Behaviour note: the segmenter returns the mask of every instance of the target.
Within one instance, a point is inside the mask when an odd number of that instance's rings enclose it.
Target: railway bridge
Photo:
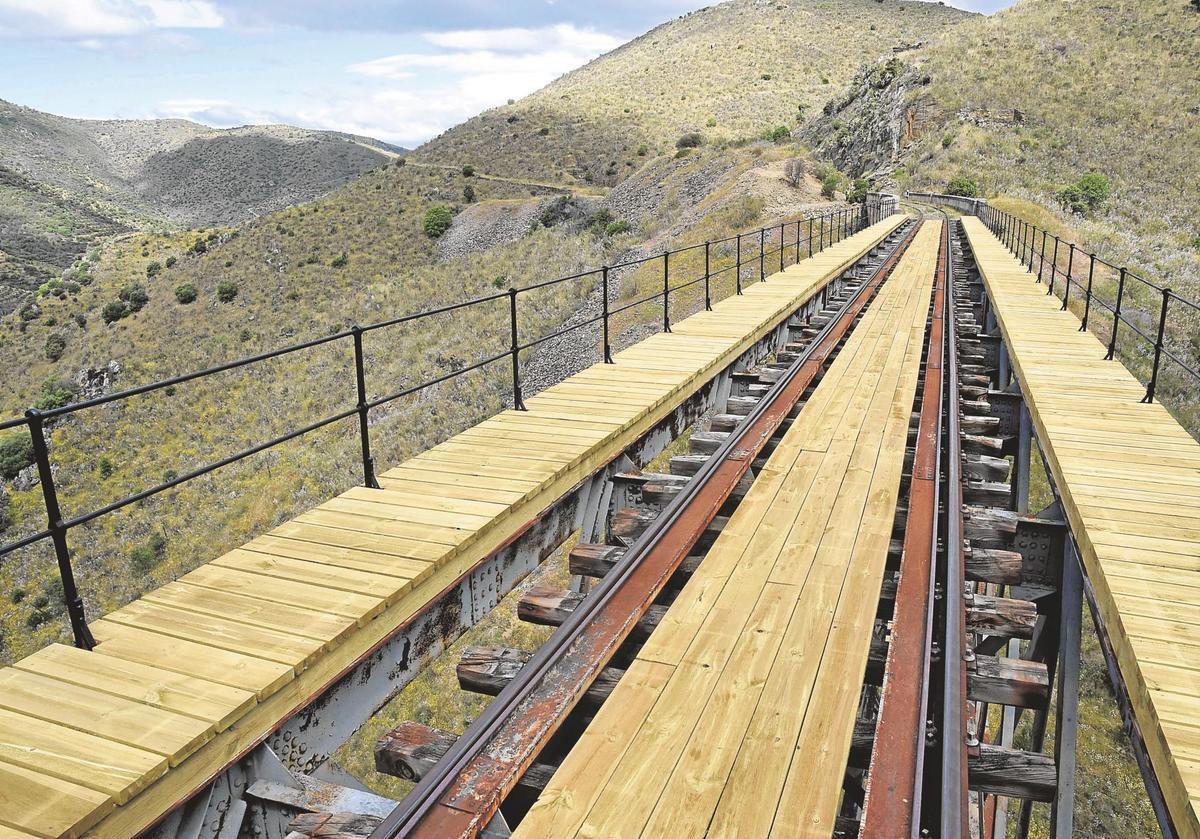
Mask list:
[[[393,467],[375,469],[367,413],[387,400],[365,393],[360,327],[338,336],[357,348],[358,402],[327,422],[350,421],[361,435],[364,482],[116,611],[89,617],[73,580],[68,539],[75,523],[60,512],[40,413],[4,423],[33,434],[49,515],[47,529],[1,551],[52,543],[59,559],[76,644],[55,644],[0,670],[0,839],[35,837],[700,836],[975,836],[1028,835],[1036,802],[1048,802],[1051,835],[1071,836],[1076,758],[1081,618],[1095,620],[1163,835],[1200,836],[1200,446],[1154,397],[1161,369],[1179,361],[1164,338],[1169,308],[1195,305],[1166,291],[1156,334],[1101,294],[1095,257],[1071,245],[1047,254],[1047,233],[983,205],[981,218],[895,212],[895,200],[873,200],[869,210],[796,220],[683,250],[703,259],[703,275],[679,277],[680,251],[663,255],[662,330],[619,352],[609,337],[611,265],[594,272],[603,310],[587,323],[601,361],[536,394],[522,394],[522,365],[543,338],[519,337],[519,289],[510,289],[512,349],[482,364],[511,365],[513,407]],[[517,606],[521,618],[557,627],[541,648],[468,647],[457,668],[462,688],[495,697],[460,736],[407,721],[377,743],[377,770],[414,782],[403,800],[387,800],[327,766],[329,755],[445,648],[565,544],[573,585],[529,588]],[[1121,329],[1151,341],[1153,367],[1146,381],[1117,361]],[[1043,462],[1054,502],[1031,510],[1030,485],[1035,462]],[[704,288],[699,310],[673,319],[671,294]],[[92,402],[131,398],[158,384]]]

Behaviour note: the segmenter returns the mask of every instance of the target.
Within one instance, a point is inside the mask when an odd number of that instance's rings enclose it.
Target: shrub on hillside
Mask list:
[[[345,267],[348,263],[348,255],[344,250],[340,255],[334,258],[330,263],[332,268],[340,268]]]
[[[203,239],[199,239],[191,246],[190,251],[196,254],[204,254],[207,250],[207,244]]]
[[[34,462],[34,453],[32,441],[27,433],[13,433],[0,439],[0,474],[3,478],[11,480],[22,470]]]
[[[463,188],[463,198],[466,203],[473,203],[476,198],[475,188],[472,185],[468,184]]]
[[[33,407],[43,411],[53,410],[69,404],[75,396],[75,388],[71,382],[53,377],[49,377],[42,383],[40,396]]]
[[[44,351],[48,360],[52,362],[56,362],[61,359],[66,347],[66,339],[61,333],[51,333],[47,338],[44,347]]]
[[[230,280],[223,280],[218,283],[217,290],[217,296],[219,301],[223,303],[228,303],[233,301],[238,295],[239,289],[237,283]]]
[[[869,182],[864,178],[856,178],[853,182],[852,187],[846,197],[848,202],[853,203],[861,204],[865,202],[867,193],[869,190]]]
[[[163,267],[162,264],[156,261],[151,261],[146,268],[146,274],[147,278],[153,278],[161,272]]]
[[[429,208],[425,213],[423,219],[423,229],[427,236],[435,239],[441,236],[451,225],[453,218],[451,211],[447,206],[438,205]]]
[[[692,148],[696,148],[702,145],[702,136],[697,132],[689,132],[682,135],[676,142],[676,149]]]
[[[764,138],[774,143],[778,144],[786,142],[791,139],[791,133],[790,129],[783,125],[779,125],[764,132]]]
[[[119,293],[118,297],[126,303],[130,312],[136,312],[141,310],[149,300],[149,296],[144,287],[139,284],[134,283],[123,287]]]
[[[175,265],[177,261],[176,257],[172,255],[167,257],[165,261],[165,267],[169,269]]]
[[[629,231],[629,225],[627,221],[623,219],[619,219],[608,224],[605,229],[605,233],[610,236],[617,235]]]
[[[102,317],[105,323],[112,323],[118,321],[130,313],[125,301],[115,300],[105,304],[102,310]]]
[[[177,300],[180,304],[189,304],[195,301],[198,296],[198,291],[195,285],[189,282],[177,286],[174,292]]]
[[[165,558],[166,538],[157,534],[150,538],[147,543],[135,547],[129,554],[131,567],[139,573],[146,574],[161,562]]]
[[[1086,215],[1096,212],[1104,206],[1111,194],[1111,184],[1106,177],[1098,173],[1087,173],[1076,182],[1059,191],[1057,197],[1063,209],[1079,215]]]
[[[803,183],[805,174],[805,164],[803,160],[799,158],[791,158],[784,163],[784,176],[786,181],[793,187],[797,188]]]
[[[0,533],[5,532],[13,524],[14,518],[11,511],[11,499],[7,492],[0,490]]]
[[[964,197],[977,197],[979,193],[978,184],[974,179],[964,174],[960,174],[951,178],[946,187],[946,194]]]
[[[821,188],[821,195],[828,198],[833,198],[840,183],[840,179],[837,174],[832,172],[823,177]]]
[[[643,143],[638,146],[637,155],[643,157],[647,155],[649,150],[648,145]]]
[[[461,168],[461,173],[463,177],[471,177],[475,175],[475,168],[470,164],[466,164]]]

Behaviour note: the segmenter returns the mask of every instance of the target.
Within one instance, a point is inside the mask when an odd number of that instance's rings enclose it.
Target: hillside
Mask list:
[[[1182,293],[1200,301],[1200,222],[1196,210],[1200,163],[1200,77],[1195,70],[1195,44],[1200,41],[1200,13],[1184,0],[1162,3],[1103,0],[1025,0],[993,17],[968,21],[937,39],[919,54],[899,56],[903,63],[876,63],[828,102],[827,112],[804,131],[814,150],[851,174],[879,172],[881,181],[905,189],[943,188],[951,176],[967,174],[1002,206]],[[1061,209],[1057,195],[1065,187],[1091,171],[1104,175],[1111,184],[1111,198],[1094,213],[1078,214]],[[1200,403],[1195,382],[1167,368],[1168,378],[1160,392],[1196,434],[1200,434]],[[1171,321],[1172,350],[1200,366],[1200,314],[1179,308]],[[1149,347],[1130,344],[1124,360],[1147,376]],[[1134,300],[1151,332],[1159,301],[1148,293]],[[1098,276],[1098,287],[1110,303],[1116,298],[1114,277]]]
[[[420,147],[413,159],[465,164],[487,160],[490,172],[566,182],[614,184],[638,169],[645,156],[673,152],[676,140],[685,132],[698,131],[714,145],[752,138],[778,126],[793,128],[815,113],[834,92],[842,90],[862,63],[923,41],[975,16],[944,4],[890,0],[733,0],[692,12],[656,28],[516,102],[484,112]]]
[[[318,196],[393,158],[396,150],[377,141],[348,135],[282,126],[253,126],[221,131],[183,120],[81,120],[64,118],[0,101],[0,280],[0,312],[10,311],[26,299],[28,292],[60,273],[102,237],[134,229],[231,225]]]

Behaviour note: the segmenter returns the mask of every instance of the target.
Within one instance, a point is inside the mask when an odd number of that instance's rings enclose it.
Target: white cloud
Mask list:
[[[80,39],[84,46],[95,46],[96,39],[137,35],[157,29],[191,28],[217,28],[225,24],[222,16],[211,0],[58,0],[52,3],[45,0],[0,0],[0,37],[25,38]]]
[[[155,117],[173,119],[186,119],[219,128],[237,127],[245,125],[290,122],[285,116],[251,108],[241,107],[224,100],[198,98],[169,100],[158,103],[155,113]]]

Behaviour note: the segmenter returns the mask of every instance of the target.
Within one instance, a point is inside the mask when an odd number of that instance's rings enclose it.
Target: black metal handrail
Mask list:
[[[49,526],[0,547],[0,558],[47,539],[53,544],[74,644],[88,650],[96,644],[87,624],[83,601],[76,583],[68,540],[70,530],[214,471],[343,420],[357,418],[364,486],[378,489],[368,422],[370,410],[509,358],[511,363],[513,407],[524,411],[520,353],[571,332],[602,322],[602,362],[613,363],[609,320],[617,314],[661,298],[663,302],[663,330],[671,331],[670,294],[704,283],[704,310],[712,310],[712,280],[730,270],[735,271],[735,294],[743,291],[743,268],[758,263],[758,281],[766,281],[766,257],[779,253],[779,270],[785,268],[785,250],[794,249],[795,262],[800,262],[803,241],[801,230],[807,224],[807,256],[811,255],[875,222],[862,208],[838,210],[812,217],[802,217],[717,240],[711,240],[645,257],[534,283],[364,325],[166,379],[50,409],[30,408],[24,415],[0,422],[0,431],[25,427],[30,435]],[[354,359],[356,400],[352,406],[86,512],[72,517],[64,517],[58,497],[45,426],[51,421],[89,409],[344,340],[351,344]],[[369,400],[363,337],[374,331],[504,300],[508,300],[509,348],[415,384]],[[599,277],[602,313],[522,342],[518,302],[520,295],[546,287]],[[661,291],[618,307],[610,307],[610,276],[613,271],[639,267],[659,261],[664,265]],[[704,275],[671,285],[671,256],[704,250]],[[729,265],[713,270],[712,247],[735,241],[735,260]],[[743,239],[757,240],[757,252],[743,250]],[[777,230],[779,247],[767,250],[768,238],[775,239]],[[785,234],[794,226],[794,244],[785,241]]]
[[[1178,356],[1165,343],[1168,314],[1173,301],[1200,312],[1200,304],[1178,294],[1170,288],[1151,281],[1122,266],[1118,266],[1080,247],[1075,242],[1065,242],[1057,235],[1031,224],[1012,214],[988,205],[983,222],[1018,259],[1032,273],[1035,260],[1038,267],[1035,283],[1047,282],[1047,294],[1055,294],[1055,281],[1064,280],[1062,288],[1062,310],[1066,311],[1070,302],[1072,285],[1085,294],[1080,331],[1089,330],[1093,304],[1098,304],[1112,314],[1112,327],[1104,360],[1112,360],[1116,357],[1119,328],[1124,324],[1136,335],[1148,343],[1153,352],[1152,370],[1141,402],[1149,403],[1154,401],[1162,361],[1165,357],[1200,382],[1200,372]],[[1155,335],[1146,334],[1124,311],[1127,284],[1132,281],[1158,294],[1161,298]],[[1117,272],[1119,277],[1115,302],[1110,304],[1093,291],[1096,265],[1105,266]],[[1076,263],[1086,259],[1088,265],[1086,280],[1081,281],[1074,276]],[[1058,266],[1059,254],[1065,247],[1067,255],[1067,267],[1065,272]],[[1048,263],[1049,273],[1046,277],[1048,244],[1052,241]]]

